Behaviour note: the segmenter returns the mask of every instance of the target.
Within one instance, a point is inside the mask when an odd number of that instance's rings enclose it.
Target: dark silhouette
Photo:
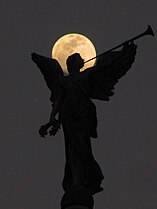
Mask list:
[[[136,41],[135,40],[147,35],[150,35],[154,37],[154,33],[150,25],[148,25],[147,29],[142,33],[138,35],[137,35],[134,37],[116,46],[101,54],[97,55],[97,56],[90,59],[86,61],[85,62],[85,63],[90,61],[101,56],[105,55],[105,54],[114,50],[120,47],[124,46],[124,44],[134,42],[132,41]]]
[[[111,96],[115,93],[113,91],[115,85],[121,77],[125,75],[128,70],[130,69],[135,58],[136,50],[137,47],[132,41],[129,45],[128,41],[124,46],[121,51],[115,51],[109,52],[100,57],[94,67],[89,68],[82,72],[79,71],[84,65],[84,61],[78,53],[76,53],[68,57],[67,62],[67,66],[69,74],[68,76],[64,76],[61,68],[57,60],[49,58],[33,53],[32,56],[32,60],[36,63],[44,77],[45,81],[51,92],[52,111],[51,113],[49,122],[41,127],[39,131],[41,137],[45,137],[48,133],[50,127],[49,134],[51,135],[55,135],[60,127],[61,123],[64,132],[65,144],[66,162],[63,183],[63,187],[65,191],[61,204],[62,208],[64,208],[69,205],[84,205],[89,208],[93,208],[93,202],[92,195],[103,190],[101,186],[101,183],[104,177],[98,164],[93,157],[91,145],[91,138],[97,138],[97,118],[95,105],[91,99],[98,99],[104,101],[109,101]]]
[[[32,56],[32,60],[36,63],[44,77],[45,81],[51,92],[52,111],[51,113],[49,122],[41,127],[39,131],[40,137],[45,137],[48,133],[48,129],[50,135],[55,135],[58,131],[61,124],[64,132],[65,144],[66,162],[63,183],[63,188],[65,192],[62,199],[61,204],[62,209],[66,207],[80,208],[85,209],[85,208],[92,209],[94,204],[93,195],[103,190],[101,183],[104,177],[98,164],[93,157],[91,145],[91,138],[97,138],[97,118],[95,105],[92,101],[92,99],[98,99],[104,101],[109,101],[111,96],[115,93],[113,91],[115,85],[121,77],[123,77],[131,67],[134,61],[137,47],[133,42],[135,40],[146,35],[154,35],[152,28],[148,26],[147,30],[143,33],[95,57],[98,58],[94,67],[89,68],[82,72],[79,70],[85,65],[83,64],[93,59],[85,61],[81,58],[80,54],[76,53],[68,57],[67,62],[67,66],[69,74],[68,76],[64,76],[62,69],[57,60],[49,58],[33,53]],[[114,50],[123,46],[122,51],[112,51]]]

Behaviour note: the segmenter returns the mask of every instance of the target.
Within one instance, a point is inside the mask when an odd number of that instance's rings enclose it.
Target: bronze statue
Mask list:
[[[97,122],[96,109],[95,105],[92,101],[92,99],[98,99],[104,101],[109,101],[110,97],[114,94],[113,90],[115,85],[122,76],[125,75],[132,65],[134,61],[137,46],[132,43],[130,44],[126,43],[121,51],[108,52],[103,56],[98,59],[96,65],[80,73],[80,69],[84,66],[84,61],[78,53],[76,53],[68,57],[67,62],[67,67],[69,74],[68,76],[64,76],[61,68],[57,60],[49,58],[33,53],[32,55],[32,59],[37,65],[41,71],[48,86],[51,92],[52,111],[49,122],[41,127],[39,131],[41,137],[45,137],[48,133],[48,129],[51,128],[49,132],[50,135],[55,135],[60,127],[60,123],[63,127],[65,142],[65,148],[66,158],[65,173],[63,181],[63,187],[66,193],[67,191],[73,188],[86,188],[92,195],[103,190],[101,186],[101,183],[104,177],[98,164],[93,157],[91,145],[91,138],[97,138]]]
[[[100,186],[103,179],[103,175],[99,166],[93,157],[90,138],[97,138],[97,123],[96,108],[91,99],[97,99],[105,101],[108,101],[113,94],[114,86],[118,81],[130,68],[134,60],[136,52],[136,45],[131,44],[123,47],[122,51],[110,52],[98,59],[97,64],[93,67],[89,68],[82,72],[79,71],[84,65],[84,61],[78,53],[71,55],[67,60],[67,66],[69,75],[65,77],[61,68],[57,60],[49,58],[33,53],[32,55],[32,59],[38,66],[44,76],[47,85],[51,92],[52,111],[49,122],[41,127],[39,131],[41,137],[45,137],[49,128],[53,128],[49,131],[50,135],[55,135],[62,124],[64,133],[66,158],[65,173],[63,184],[64,191],[66,191],[72,187],[83,187],[87,188],[94,194],[103,190]],[[58,119],[55,118],[58,113]]]
[[[64,134],[65,142],[66,163],[65,168],[65,173],[63,181],[63,188],[65,192],[61,202],[62,209],[71,206],[81,205],[86,207],[92,209],[94,203],[93,198],[93,194],[97,193],[103,190],[101,183],[104,178],[100,167],[93,157],[91,145],[91,138],[97,138],[97,117],[95,104],[91,101],[94,99],[98,99],[104,101],[109,101],[111,96],[115,93],[113,91],[115,85],[121,77],[123,77],[131,67],[134,61],[137,47],[132,41],[145,35],[150,35],[155,36],[150,26],[148,26],[148,29],[143,33],[131,39],[96,57],[97,59],[96,65],[81,72],[79,71],[84,65],[85,63],[80,54],[76,53],[68,57],[67,62],[67,67],[69,74],[68,76],[64,76],[62,69],[57,60],[42,56],[32,52],[32,60],[36,63],[44,77],[45,81],[51,92],[52,111],[51,113],[49,122],[41,127],[39,131],[41,137],[45,137],[48,133],[48,129],[50,135],[55,135],[62,124]],[[122,50],[118,51],[112,51],[116,48],[123,46]]]

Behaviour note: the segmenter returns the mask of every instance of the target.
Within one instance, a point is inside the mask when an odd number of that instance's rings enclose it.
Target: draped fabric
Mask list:
[[[96,138],[97,136],[97,129],[96,131],[97,126],[96,109],[94,104],[85,94],[87,89],[82,90],[76,82],[74,76],[66,80],[65,87],[63,93],[64,98],[61,113],[61,119],[64,133],[65,141],[65,145],[66,161],[64,177],[63,182],[63,187],[65,191],[66,191],[72,187],[84,187],[89,189],[93,194],[98,192],[102,190],[101,186],[101,182],[104,178],[101,170],[98,164],[95,160],[92,153],[91,141],[91,137]]]
[[[134,43],[124,45],[121,51],[108,52],[98,59],[96,65],[93,67],[89,68],[82,72],[77,72],[66,77],[64,77],[63,72],[57,60],[49,58],[33,53],[32,56],[32,60],[36,63],[44,77],[47,85],[51,92],[51,101],[54,106],[61,93],[62,101],[58,108],[58,112],[61,123],[63,127],[65,142],[66,163],[65,168],[65,173],[63,181],[63,187],[66,192],[72,188],[85,188],[93,194],[102,191],[101,183],[104,178],[100,167],[94,158],[92,153],[91,138],[97,138],[97,125],[96,108],[91,99],[98,99],[104,101],[109,101],[111,96],[114,95],[114,86],[118,83],[119,79],[123,77],[132,66],[134,62],[136,53],[137,47]],[[47,125],[45,130],[44,134],[47,133]],[[77,63],[77,59],[73,61]]]

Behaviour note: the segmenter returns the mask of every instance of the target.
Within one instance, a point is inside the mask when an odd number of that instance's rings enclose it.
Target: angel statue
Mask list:
[[[127,42],[121,50],[109,52],[98,58],[95,66],[89,68],[84,71],[80,72],[80,70],[84,65],[84,61],[79,53],[72,54],[66,61],[69,76],[64,76],[62,68],[57,60],[36,54],[37,53],[32,53],[32,59],[37,65],[43,75],[47,85],[51,92],[52,111],[48,122],[40,128],[39,133],[41,137],[45,137],[49,133],[50,135],[54,135],[59,131],[61,124],[63,129],[65,142],[65,148],[66,160],[64,176],[62,185],[66,195],[63,197],[61,205],[63,209],[68,205],[83,205],[91,209],[92,205],[91,201],[86,201],[93,195],[103,190],[101,184],[104,177],[100,167],[96,161],[92,153],[91,138],[97,138],[97,120],[96,107],[92,100],[97,99],[103,101],[109,101],[111,96],[114,94],[114,87],[120,78],[124,76],[131,67],[134,61],[137,47],[133,42],[129,43]]]

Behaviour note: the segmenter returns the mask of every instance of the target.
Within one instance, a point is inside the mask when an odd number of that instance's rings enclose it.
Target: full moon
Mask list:
[[[87,37],[80,34],[75,33],[71,33],[63,36],[59,39],[57,40],[52,49],[52,58],[56,59],[58,61],[62,68],[64,72],[64,73],[68,73],[67,70],[66,61],[68,57],[69,56],[75,53],[79,53],[84,60],[85,61],[86,61],[91,58],[96,56],[96,52],[95,48],[93,44]],[[92,61],[85,63],[84,67],[80,70],[82,71],[86,69],[87,68],[91,67],[95,64],[95,60],[92,60]]]

